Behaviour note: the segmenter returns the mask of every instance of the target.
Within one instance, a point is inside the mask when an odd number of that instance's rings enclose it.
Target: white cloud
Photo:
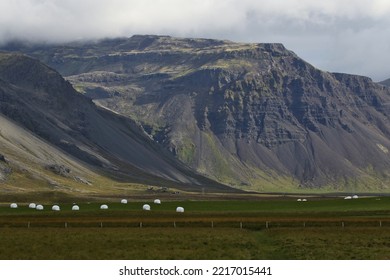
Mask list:
[[[92,39],[105,37],[128,36],[135,34],[161,34],[186,37],[207,37],[239,41],[262,42],[281,42],[301,56],[324,70],[356,73],[370,76],[377,80],[390,77],[390,71],[384,63],[390,59],[390,44],[387,39],[390,35],[390,1],[384,0],[330,0],[324,1],[300,0],[128,0],[0,0],[0,42],[16,39],[22,39],[36,41],[63,42],[84,39]]]

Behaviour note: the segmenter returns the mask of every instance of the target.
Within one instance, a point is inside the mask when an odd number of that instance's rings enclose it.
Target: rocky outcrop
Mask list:
[[[0,182],[3,181],[5,181],[9,175],[10,174],[12,173],[12,169],[10,168],[4,155],[0,154]]]

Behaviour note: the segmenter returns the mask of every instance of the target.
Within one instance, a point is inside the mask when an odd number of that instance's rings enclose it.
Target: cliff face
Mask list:
[[[207,176],[238,187],[260,190],[290,190],[296,187],[320,187],[331,186],[336,189],[386,189],[390,167],[390,88],[372,82],[369,78],[345,74],[324,72],[315,68],[279,44],[241,44],[225,41],[148,36],[135,36],[128,39],[108,40],[94,43],[18,49],[43,60],[60,71],[81,92],[93,98],[95,103],[136,119],[153,139],[163,145],[179,159]]]

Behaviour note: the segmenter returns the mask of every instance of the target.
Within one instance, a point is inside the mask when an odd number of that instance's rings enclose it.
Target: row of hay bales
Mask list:
[[[151,210],[151,206],[148,204],[144,204],[142,208],[142,210],[146,211],[150,211]],[[179,206],[179,207],[176,208],[176,212],[181,213],[185,212],[184,211],[184,208]],[[161,205],[161,201],[160,199],[156,199],[152,202],[155,204]],[[125,199],[122,199],[121,202],[122,204],[126,204],[129,202]],[[102,207],[104,206],[104,210],[105,209],[108,209],[108,207],[107,205],[102,205],[100,209],[103,209]]]
[[[348,196],[344,197],[345,200],[358,199],[359,198],[358,195],[354,195],[352,196]]]
[[[42,210],[44,209],[43,205],[40,204],[30,203],[28,207],[31,209]],[[10,206],[10,208],[15,209],[17,209],[19,207],[17,203],[11,203]]]
[[[40,204],[30,203],[29,206],[30,209],[43,210],[44,210],[44,206]],[[150,211],[152,207],[148,204],[144,204],[142,208],[142,210],[146,211]],[[59,205],[53,205],[52,207],[52,211],[60,211],[61,209]],[[75,204],[71,207],[72,211],[79,211],[80,209],[81,208],[77,205]],[[184,208],[180,206],[176,208],[176,212],[180,213],[184,213]],[[100,207],[101,210],[108,210],[109,208],[107,204],[102,204]],[[18,204],[16,203],[10,203],[10,208],[14,209],[18,208]],[[155,204],[161,204],[161,200],[160,199],[156,199],[152,202]],[[125,198],[120,201],[123,204],[127,204],[128,202]]]
[[[154,202],[154,204],[161,204],[161,200],[159,199],[155,199]],[[127,204],[128,203],[127,199],[122,199],[121,202],[123,204]]]
[[[40,204],[32,203],[30,203],[28,207],[28,208],[33,209],[40,211],[44,210],[44,206]],[[59,211],[61,210],[59,205],[53,205],[52,208],[53,211]],[[10,206],[10,208],[15,209],[19,208],[17,203],[11,203]],[[71,211],[78,211],[80,209],[78,205],[73,205],[71,209],[73,210]]]
[[[353,196],[347,196],[343,198],[346,200],[357,199],[359,198],[358,195],[351,195]],[[304,198],[303,199],[299,198],[298,197],[297,202],[305,202],[308,200]]]

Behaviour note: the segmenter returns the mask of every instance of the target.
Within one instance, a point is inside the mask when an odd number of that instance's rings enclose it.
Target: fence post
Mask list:
[[[240,223],[240,229],[244,228],[243,227],[243,223],[241,221]]]
[[[101,221],[100,226],[102,229],[103,227],[103,223]]]
[[[211,228],[214,228],[214,224],[212,220],[211,224]]]
[[[65,222],[65,228],[69,227],[67,226],[67,222]]]
[[[30,228],[30,223],[29,221],[27,227]]]
[[[269,227],[269,223],[270,222],[266,221],[266,226],[267,230]]]
[[[379,224],[380,227],[382,227],[382,221],[380,221]]]
[[[174,228],[176,228],[176,224],[175,221],[173,222]]]
[[[140,222],[140,228],[142,228],[142,222]]]
[[[344,222],[342,222],[342,228],[346,227],[345,226]]]
[[[306,222],[303,222],[303,227],[306,227]]]

